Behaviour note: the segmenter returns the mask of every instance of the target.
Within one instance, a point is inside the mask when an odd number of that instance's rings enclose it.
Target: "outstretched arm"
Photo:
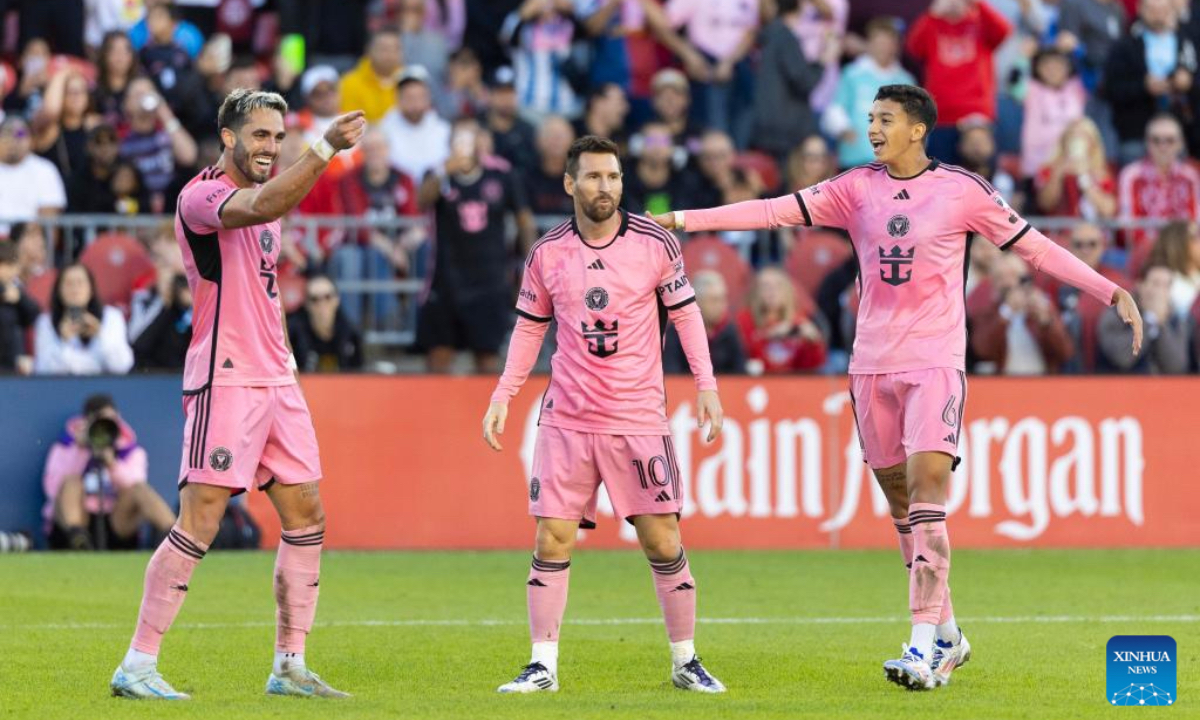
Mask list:
[[[309,148],[293,165],[268,182],[257,188],[236,190],[225,202],[220,213],[222,226],[228,229],[250,226],[274,221],[288,212],[306,196],[328,164],[330,158],[323,157],[313,148]],[[353,147],[361,138],[367,127],[363,111],[355,111],[336,118],[325,133],[324,140],[336,151]]]
[[[1106,304],[1114,306],[1122,321],[1133,329],[1132,350],[1135,356],[1140,352],[1143,334],[1142,319],[1135,302],[1129,293],[1098,273],[1082,261],[1038,231],[1031,228],[1012,247],[1013,251],[1036,269],[1092,295]]]
[[[689,232],[771,229],[809,224],[802,205],[796,194],[771,199],[746,201],[713,208],[671,212],[649,216],[658,224],[666,230],[681,230]]]

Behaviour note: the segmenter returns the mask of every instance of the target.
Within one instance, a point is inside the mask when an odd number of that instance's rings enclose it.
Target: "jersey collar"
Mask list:
[[[571,219],[571,224],[572,230],[580,242],[589,248],[596,250],[600,250],[608,247],[625,234],[628,228],[629,222],[628,214],[624,209],[618,208],[621,218],[621,223],[617,232],[610,241],[601,246],[591,245],[582,238],[575,216],[573,215]]]
[[[930,163],[921,171],[911,176],[903,177],[894,176],[888,170],[887,172],[889,177],[895,180],[900,180],[905,181],[914,179],[927,172],[935,170],[939,166],[940,162],[936,159],[931,159]]]

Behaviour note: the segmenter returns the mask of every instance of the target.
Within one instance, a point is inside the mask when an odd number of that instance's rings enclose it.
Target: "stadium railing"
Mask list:
[[[58,267],[75,258],[99,237],[107,232],[120,232],[147,239],[166,221],[172,221],[171,215],[63,214],[34,220],[47,230],[47,255]],[[429,281],[425,275],[405,278],[381,279],[338,279],[339,288],[343,293],[368,295],[387,294],[397,296],[401,303],[401,312],[394,318],[374,318],[364,324],[364,341],[367,345],[399,347],[410,345],[415,341],[417,307]],[[395,236],[410,228],[430,226],[426,217],[375,217],[319,215],[290,215],[283,220],[283,232],[293,237],[308,256],[319,255],[319,236],[323,231],[373,229]],[[1097,220],[1098,225],[1111,230],[1156,229],[1164,224],[1162,220],[1141,219]],[[1028,216],[1027,220],[1036,228],[1049,232],[1066,230],[1081,222],[1081,218]],[[540,234],[567,219],[561,216],[539,215],[534,218]],[[755,240],[759,247],[758,257],[770,257],[771,233],[761,232]],[[736,246],[745,259],[750,259],[752,244],[741,243]],[[432,269],[432,255],[423,266]],[[0,218],[0,225],[17,222]]]

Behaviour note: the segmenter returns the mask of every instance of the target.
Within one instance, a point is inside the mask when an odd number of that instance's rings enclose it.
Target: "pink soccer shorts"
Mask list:
[[[298,384],[272,387],[250,387],[218,386],[184,397],[185,426],[180,476],[180,487],[189,482],[228,487],[236,494],[255,488],[264,489],[274,481],[284,484],[300,484],[319,480],[322,474],[316,437],[310,413]]]
[[[943,452],[958,460],[956,453],[967,390],[965,373],[948,367],[927,369],[895,373],[851,376],[851,398],[865,462],[873,468],[890,467],[901,463],[914,453],[930,451]]]
[[[529,512],[531,516],[581,521],[582,527],[594,527],[597,489],[602,481],[617,515],[627,520],[638,515],[680,513],[682,509],[682,488],[677,461],[670,436],[638,436],[594,434],[543,425],[538,428],[529,493]]]

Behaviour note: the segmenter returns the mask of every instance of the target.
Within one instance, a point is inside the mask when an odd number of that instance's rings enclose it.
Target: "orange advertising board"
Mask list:
[[[1188,453],[1200,443],[1200,378],[1071,378],[975,378],[970,381],[960,449],[963,459],[950,484],[948,508],[955,547],[1091,547],[1200,545],[1200,483]],[[537,424],[536,411],[546,378],[533,378],[511,407],[501,453],[493,452],[482,440],[481,419],[495,381],[490,378],[381,377],[306,377],[303,386],[315,419],[325,475],[321,488],[328,518],[327,546],[338,548],[531,548],[533,524],[527,513],[527,489]],[[688,377],[667,380],[669,419],[685,491],[685,542],[696,548],[890,548],[895,542],[887,507],[860,455],[845,378],[721,378],[721,396],[727,416],[723,438],[705,446],[696,429],[694,387]],[[630,547],[635,541],[629,526],[615,518],[602,495],[599,528],[583,533],[583,547]],[[278,523],[266,499],[257,495],[250,503],[268,538],[277,537]]]

